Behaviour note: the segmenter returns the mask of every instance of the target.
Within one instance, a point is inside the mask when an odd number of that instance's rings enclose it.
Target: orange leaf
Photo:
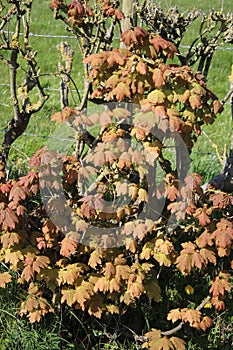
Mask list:
[[[126,98],[130,98],[131,96],[130,88],[129,85],[123,82],[121,82],[112,90],[112,94],[116,96],[117,101],[121,102],[122,101]]]
[[[0,288],[5,288],[6,284],[10,282],[11,282],[12,278],[12,276],[7,272],[2,272],[4,273],[0,273]]]
[[[61,255],[66,257],[70,257],[70,255],[75,253],[77,249],[78,243],[78,242],[68,237],[66,237],[62,240],[61,244],[61,248],[60,253]]]
[[[155,84],[155,85],[158,89],[162,87],[164,84],[165,83],[162,70],[158,68],[155,68],[153,74],[153,80]]]
[[[230,275],[225,273],[220,273],[211,283],[210,293],[214,294],[213,295],[213,297],[218,297],[225,294],[226,290],[228,292],[230,292],[232,287],[230,281],[229,283],[229,279]]]

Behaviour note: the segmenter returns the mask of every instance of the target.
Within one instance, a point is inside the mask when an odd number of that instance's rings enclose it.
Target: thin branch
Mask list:
[[[184,322],[181,322],[179,325],[172,329],[168,331],[161,332],[162,335],[165,336],[169,336],[173,334],[182,329],[182,328],[184,324]],[[208,302],[209,304],[209,302],[211,298],[210,296],[207,296],[204,300],[195,310],[200,311]]]

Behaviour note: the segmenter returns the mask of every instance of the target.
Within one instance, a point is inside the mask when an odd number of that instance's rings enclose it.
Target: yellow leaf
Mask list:
[[[159,105],[164,103],[166,97],[164,93],[162,91],[155,89],[157,90],[154,90],[150,93],[149,93],[147,98],[149,102],[150,102],[154,105]]]
[[[229,77],[230,82],[233,86],[233,66],[232,64],[231,75]]]
[[[175,349],[180,350],[185,350],[186,347],[185,346],[186,344],[184,340],[176,337],[171,337],[170,340],[173,345],[174,345]]]
[[[62,303],[66,302],[68,306],[72,306],[74,302],[74,297],[76,292],[75,289],[64,289],[62,290],[62,294],[61,303]]]
[[[194,288],[190,285],[186,285],[185,288],[185,292],[189,295],[193,294],[194,292]]]

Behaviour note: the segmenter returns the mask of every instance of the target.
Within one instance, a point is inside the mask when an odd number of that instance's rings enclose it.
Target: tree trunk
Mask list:
[[[121,28],[122,33],[127,30],[131,28],[131,19],[133,15],[134,9],[135,0],[123,0],[122,9],[123,12],[125,16],[125,19],[122,21]],[[121,47],[125,47],[123,42],[122,44],[121,42]]]

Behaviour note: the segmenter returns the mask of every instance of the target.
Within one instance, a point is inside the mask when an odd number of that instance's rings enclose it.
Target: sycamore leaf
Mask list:
[[[109,67],[112,67],[115,63],[121,65],[122,67],[127,59],[127,57],[120,52],[118,48],[113,49],[115,50],[110,51],[107,60],[107,64],[108,62]]]
[[[136,281],[132,283],[128,286],[128,289],[127,289],[129,293],[132,297],[138,298],[144,293],[144,289],[145,290],[143,285],[142,284],[142,283]]]
[[[10,263],[11,267],[14,271],[17,270],[18,264],[20,261],[24,260],[24,257],[21,251],[19,250],[15,250],[11,248],[8,248],[5,252],[5,261],[6,263]]]
[[[186,344],[184,340],[180,338],[176,337],[172,337],[171,336],[170,341],[174,346],[175,349],[178,350],[185,350],[186,348],[185,344],[186,346]]]
[[[196,94],[194,94],[189,97],[189,102],[192,108],[192,109],[201,108],[202,106],[202,100],[200,96]]]
[[[106,310],[106,304],[104,302],[103,297],[99,294],[93,296],[89,305],[88,311],[89,315],[93,315],[97,318],[101,318],[102,313]]]
[[[171,311],[168,314],[167,319],[171,321],[172,321],[172,323],[178,322],[177,321],[182,319],[182,313],[180,309],[178,308],[176,309],[169,310]]]
[[[12,276],[7,272],[2,272],[4,273],[0,273],[0,288],[5,288],[7,283],[11,282],[12,278]]]
[[[147,73],[148,69],[147,65],[143,62],[141,61],[140,60],[136,67],[137,72],[143,75],[145,75]]]
[[[114,265],[110,262],[106,262],[104,269],[103,268],[104,274],[106,279],[109,280],[113,277],[115,276],[116,270]]]
[[[155,85],[158,89],[162,87],[165,83],[162,70],[158,68],[155,68],[153,74],[153,80],[155,84]]]
[[[231,222],[225,219],[221,219],[217,224],[217,229],[212,233],[210,237],[215,243],[218,249],[218,255],[222,257],[223,256],[227,256],[229,255],[233,240],[233,226]]]
[[[127,30],[123,33],[121,38],[124,44],[128,47],[130,47],[132,43],[139,44],[144,44],[142,43],[146,41],[145,40],[149,35],[149,33],[145,30],[143,28],[137,27],[132,28],[134,29],[129,29]]]
[[[2,209],[1,212],[0,220],[0,224],[2,224],[2,229],[7,231],[8,229],[13,230],[11,229],[15,229],[16,223],[18,223],[18,218],[13,210],[8,207],[5,208],[7,209]]]
[[[223,298],[221,295],[220,296],[214,297],[212,297],[211,302],[211,303],[215,308],[216,310],[221,311],[225,310],[226,307],[224,301],[222,300]]]
[[[94,292],[97,293],[98,293],[98,291],[105,293],[106,292],[109,290],[109,284],[110,286],[109,280],[108,280],[104,277],[100,277],[97,281],[94,287]]]
[[[63,287],[62,292],[61,303],[62,303],[66,302],[68,306],[70,306],[71,307],[74,303],[74,297],[76,292],[75,289],[64,289]]]
[[[131,271],[130,267],[127,265],[116,265],[116,273],[115,277],[118,282],[122,281],[121,280],[121,279],[126,280],[127,280]]]
[[[61,123],[67,121],[71,116],[76,115],[77,112],[78,111],[68,106],[61,111],[62,112],[57,112],[52,115],[50,119],[52,120],[50,121],[57,121]]]
[[[198,208],[193,215],[195,217],[197,217],[201,226],[205,226],[209,224],[210,223],[210,219],[208,215],[207,216],[206,208]]]
[[[211,318],[207,316],[204,316],[201,321],[200,324],[200,328],[204,331],[206,331],[207,328],[211,327],[212,323],[213,323]]]
[[[109,285],[109,289],[110,293],[113,293],[114,291],[116,292],[120,292],[120,290],[121,286],[119,282],[116,278],[112,278],[110,281]]]
[[[180,193],[176,186],[173,184],[167,184],[164,196],[166,196],[170,201],[174,201],[176,200]]]
[[[78,243],[77,241],[72,239],[68,237],[66,237],[62,240],[61,245],[60,254],[65,257],[70,257],[70,255],[75,253],[77,249]]]
[[[148,94],[147,98],[149,102],[150,102],[154,105],[160,105],[164,103],[166,97],[164,93],[162,91],[155,89],[157,90],[154,90]]]
[[[21,200],[27,199],[26,198],[27,195],[24,189],[17,183],[15,184],[14,184],[10,191],[9,195],[9,199],[11,202],[11,200],[16,203],[17,203]]]
[[[102,263],[102,256],[99,250],[97,249],[93,251],[90,255],[90,257],[88,263],[89,266],[95,269],[96,267]]]
[[[2,246],[4,249],[9,248],[14,245],[19,243],[20,239],[20,237],[18,233],[14,232],[7,232],[3,234],[2,233],[1,240]]]
[[[215,277],[215,278],[211,283],[210,293],[214,294],[213,295],[213,297],[218,297],[225,294],[225,292],[230,292],[232,287],[230,281],[229,283],[229,279],[230,275],[225,273],[220,273],[219,276]]]
[[[85,305],[86,301],[90,300],[90,299],[93,294],[93,293],[87,285],[87,284],[85,285],[81,285],[76,287],[75,292],[73,298],[74,302],[78,303],[83,311],[85,310]]]
[[[213,103],[213,108],[214,114],[221,113],[223,111],[223,107],[222,102],[221,104],[219,100],[214,100]]]
[[[131,96],[131,94],[129,85],[123,82],[121,82],[112,90],[112,94],[116,96],[117,101],[120,102],[127,98],[129,99]]]
[[[120,312],[119,307],[113,304],[105,306],[107,307],[107,309],[108,313],[113,314],[120,314]]]
[[[151,301],[152,298],[155,302],[159,302],[161,298],[161,289],[158,282],[157,277],[157,272],[152,270],[147,274],[143,283],[146,291],[146,294]]]
[[[191,327],[198,328],[199,328],[200,323],[201,319],[201,312],[198,310],[188,309],[184,308],[186,309],[181,309],[182,315],[182,320],[183,322],[187,322],[189,323]]]

